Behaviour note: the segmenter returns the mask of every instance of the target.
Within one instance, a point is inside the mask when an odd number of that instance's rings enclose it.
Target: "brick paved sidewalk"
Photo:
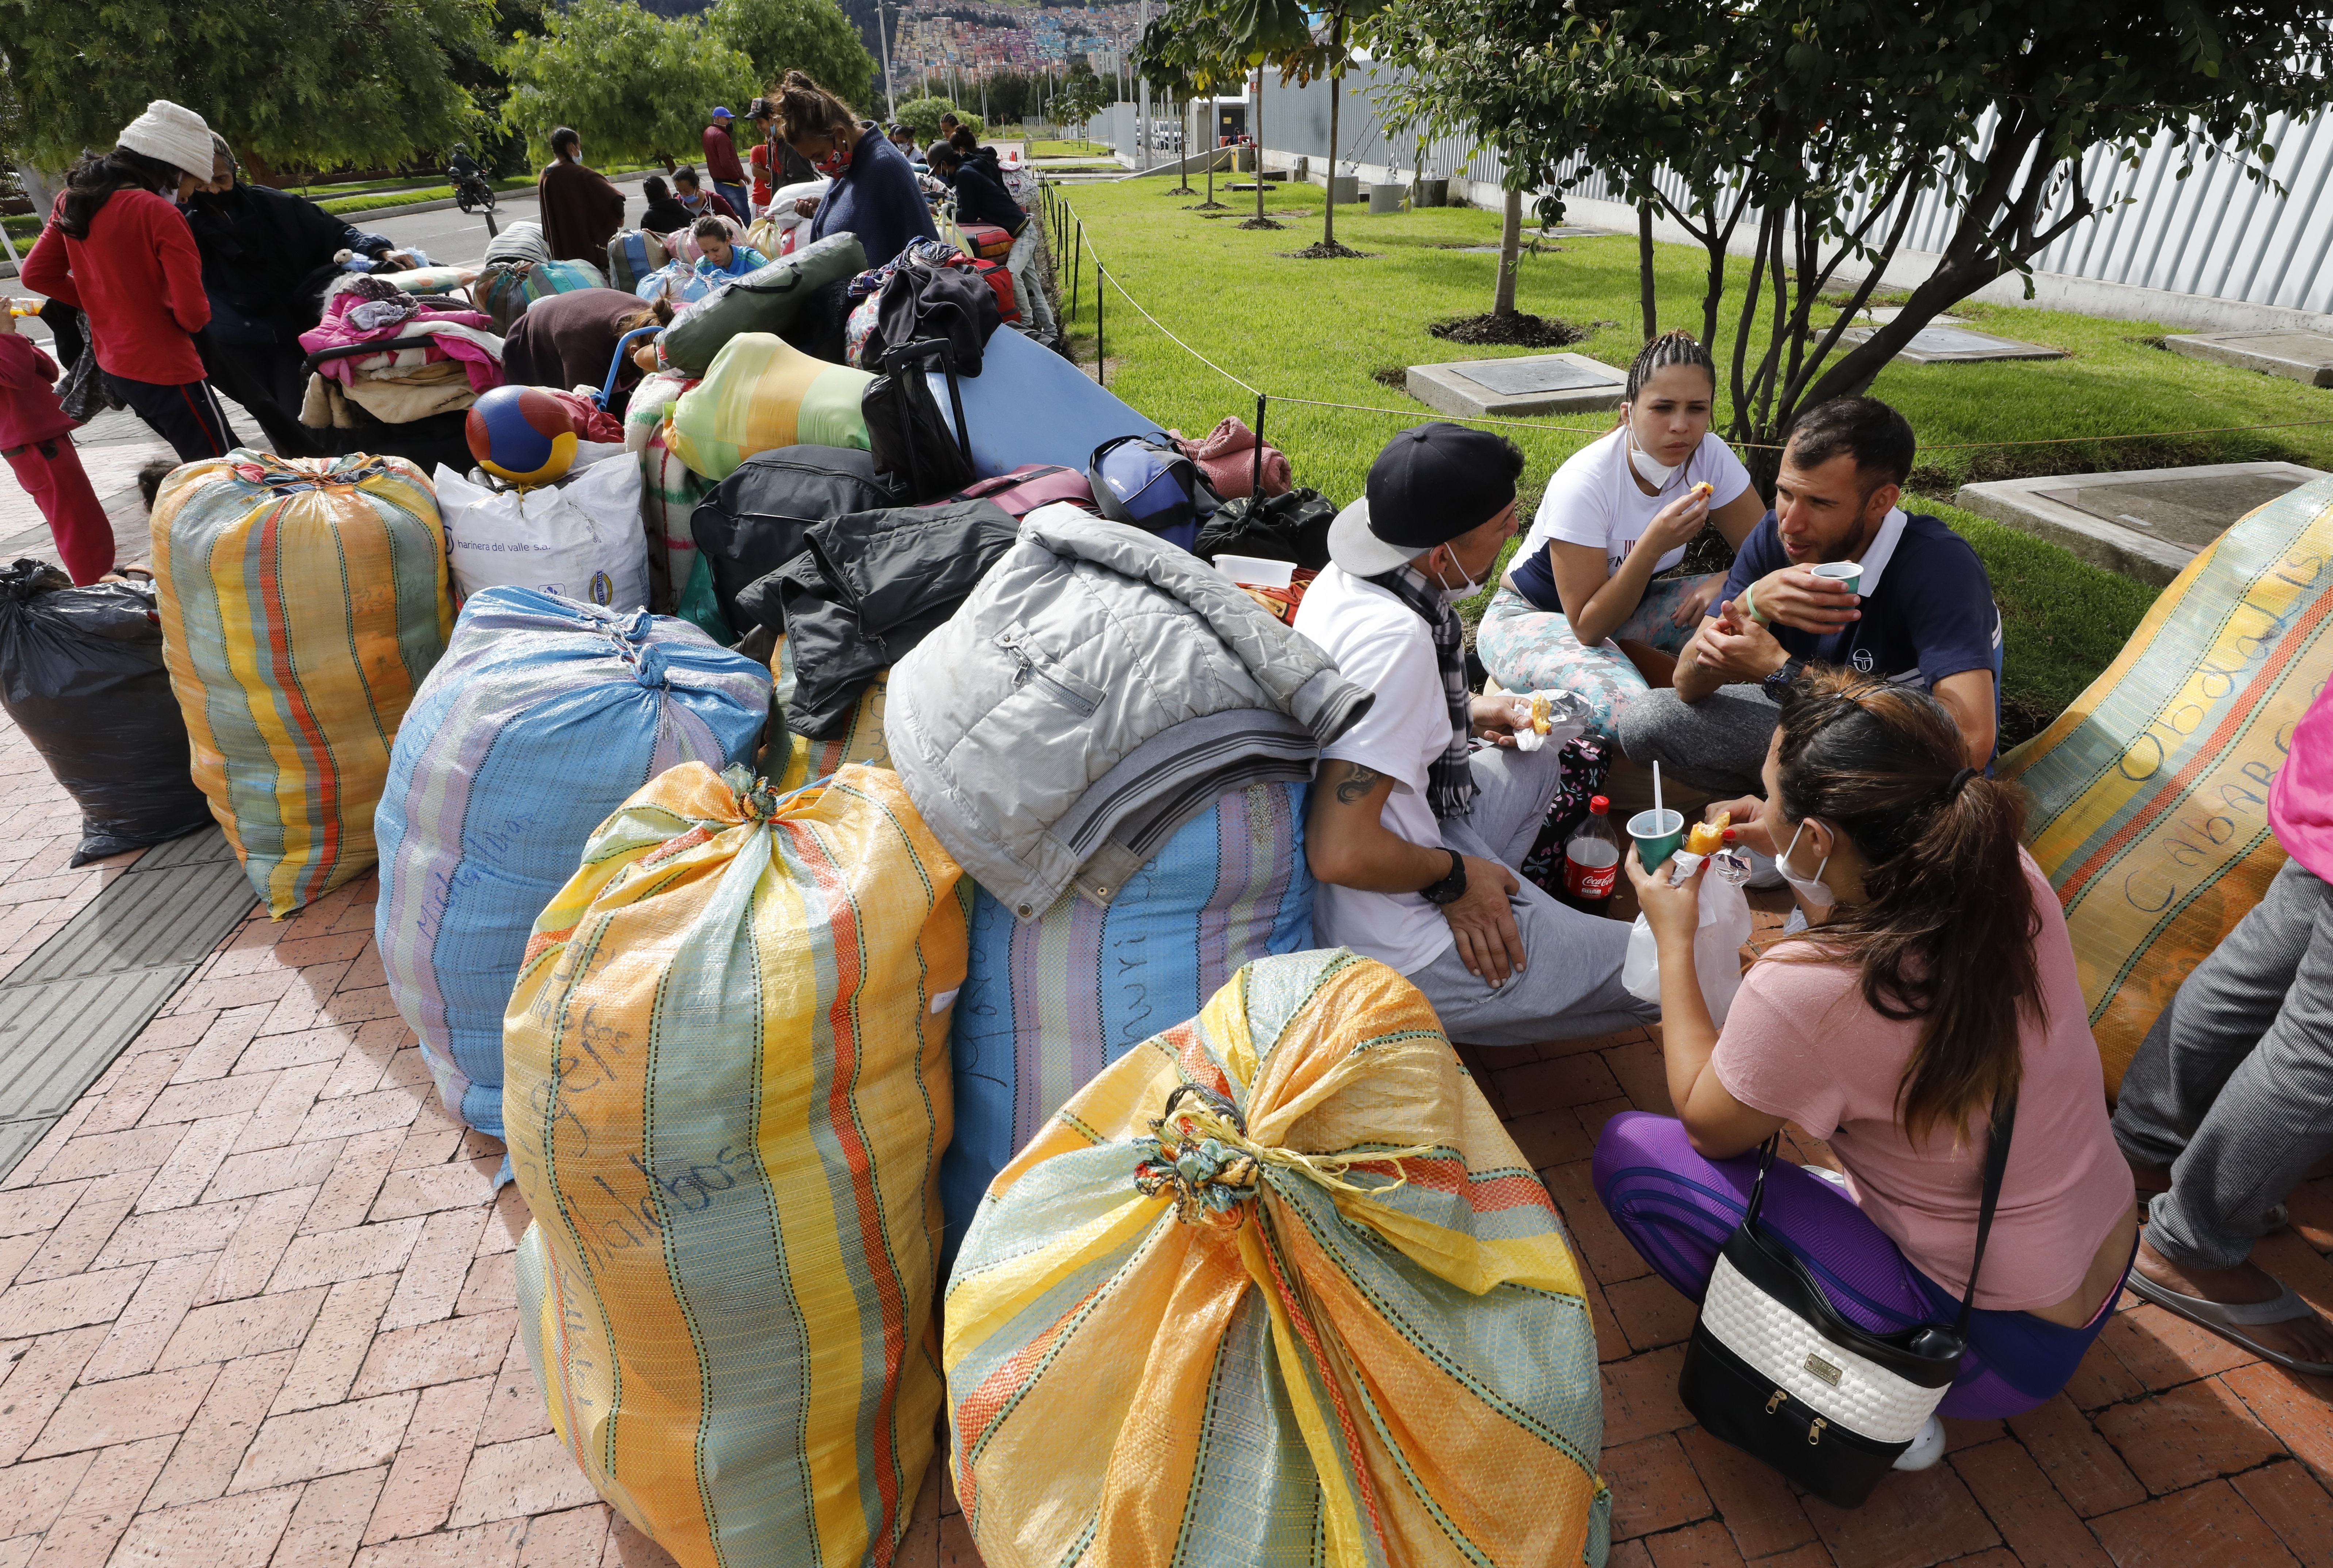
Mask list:
[[[0,1202],[0,1568],[185,1564],[192,1568],[583,1568],[671,1561],[600,1504],[552,1436],[517,1337],[512,1253],[526,1216],[514,1190],[489,1191],[501,1149],[446,1118],[381,982],[369,877],[282,923],[248,919],[4,1182]],[[1804,1498],[1690,1424],[1673,1390],[1692,1308],[1646,1268],[1604,1218],[1589,1188],[1587,1157],[1604,1119],[1627,1107],[1667,1110],[1656,1034],[1468,1056],[1560,1205],[1592,1276],[1606,1394],[1605,1472],[1616,1490],[1616,1568],[1763,1562],[1772,1568],[1877,1568],[2306,1564],[2333,1568],[2333,1389],[2280,1374],[2130,1297],[2066,1394],[2016,1421],[1955,1426],[1949,1462],[1920,1476],[1891,1477],[1862,1511],[1846,1514]],[[0,969],[14,964],[133,857],[66,873],[76,822],[70,805],[1,719],[0,761],[18,763],[0,796]],[[2333,1183],[2319,1180],[2294,1199],[2296,1230],[2264,1243],[2262,1260],[2320,1306],[2333,1303]],[[978,1563],[936,1470],[925,1486],[904,1560],[912,1568]]]

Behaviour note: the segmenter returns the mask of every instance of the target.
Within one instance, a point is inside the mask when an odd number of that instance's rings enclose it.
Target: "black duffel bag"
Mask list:
[[[878,476],[870,453],[828,446],[793,446],[756,452],[714,488],[691,514],[691,535],[709,564],[717,607],[734,631],[741,635],[754,629],[757,618],[738,609],[737,595],[748,585],[802,554],[808,529],[825,519],[902,505],[907,500]]]
[[[82,813],[82,835],[72,865],[173,840],[208,826],[213,820],[207,801],[192,781],[189,737],[164,665],[161,633],[152,589],[119,582],[75,587],[64,573],[44,562],[23,557],[0,573],[0,701]]]

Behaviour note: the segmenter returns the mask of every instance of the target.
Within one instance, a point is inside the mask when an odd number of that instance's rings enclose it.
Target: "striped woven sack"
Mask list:
[[[1596,1344],[1581,1277],[1547,1193],[1448,1044],[1426,998],[1391,968],[1339,948],[1264,959],[1243,967],[1195,1019],[1155,1035],[1094,1077],[995,1181],[948,1282],[945,1348],[956,1496],[988,1568],[1197,1564],[1312,1568],[1601,1564],[1608,1549],[1609,1496],[1598,1477],[1602,1421]]]
[[[648,437],[638,457],[643,470],[642,513],[648,536],[653,603],[663,612],[674,611],[694,572],[699,568],[699,556],[689,524],[695,506],[714,488],[711,481],[692,473],[668,447],[666,427],[659,425]],[[723,621],[716,627],[703,628],[718,640],[735,635]]]
[[[2110,1094],[2157,1015],[2190,973],[2259,901],[2286,858],[2267,824],[2266,803],[2292,726],[2333,671],[2333,478],[2308,484],[2248,515],[2195,558],[2161,594],[2114,663],[2046,730],[2010,755],[2002,770],[2031,792],[2027,844],[2060,896]]]
[[[869,451],[869,440],[859,401],[873,375],[805,355],[772,333],[746,332],[732,337],[716,354],[700,383],[679,397],[669,418],[667,440],[691,471],[716,481],[728,476],[750,455],[773,447],[814,444]]]
[[[820,741],[791,731],[787,736],[788,754],[777,781],[780,789],[793,789],[831,774],[852,764],[891,770],[891,757],[883,728],[889,671],[879,672],[855,706],[850,724],[840,736]],[[792,673],[783,636],[772,663],[778,675],[781,706],[791,697]]]
[[[572,873],[593,829],[648,780],[688,760],[718,767],[749,763],[769,712],[770,674],[757,663],[718,648],[692,626],[642,611],[624,614],[523,588],[491,587],[466,601],[445,655],[418,693],[395,741],[386,790],[375,818],[382,866],[374,930],[392,1001],[416,1034],[445,1107],[469,1126],[502,1137],[503,1017],[535,918]]]
[[[193,776],[239,855],[255,892],[279,919],[373,866],[374,819],[397,728],[417,689],[442,654],[453,620],[445,535],[433,492],[418,467],[403,458],[359,456],[291,462],[242,448],[226,457],[182,466],[163,483],[149,524],[167,665],[193,743]]]
[[[741,768],[721,774],[693,762],[658,776],[599,827],[573,878],[542,913],[505,1018],[507,1139],[516,1179],[534,1216],[518,1255],[522,1332],[559,1438],[606,1499],[689,1568],[759,1563],[840,1568],[892,1562],[928,1467],[943,1395],[933,1314],[939,1214],[933,1172],[951,1128],[945,1037],[965,959],[960,873],[888,772],[849,767],[823,786],[781,795]]]
[[[607,286],[631,293],[640,281],[665,265],[668,258],[661,236],[648,230],[620,230],[607,243]]]
[[[970,965],[950,1044],[956,1110],[956,1135],[942,1164],[942,1193],[951,1248],[959,1242],[992,1179],[1078,1090],[1171,1020],[1192,1016],[1249,961],[1311,948],[1314,884],[1301,851],[1304,784],[1272,783],[1229,793],[1178,830],[1105,907],[1069,892],[1035,920],[1024,921],[984,889],[974,894]]]

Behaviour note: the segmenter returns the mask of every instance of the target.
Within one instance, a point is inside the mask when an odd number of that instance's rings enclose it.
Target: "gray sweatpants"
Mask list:
[[[1630,927],[1570,909],[1525,880],[1509,899],[1525,952],[1525,967],[1497,987],[1466,970],[1455,942],[1429,965],[1407,976],[1432,1002],[1450,1038],[1474,1044],[1507,1045],[1601,1035],[1657,1020],[1660,1009],[1627,993],[1619,981]],[[1495,860],[1515,870],[1531,849],[1560,780],[1560,748],[1551,746],[1529,754],[1504,748],[1479,750],[1471,758],[1477,789],[1469,815],[1442,820],[1444,843],[1462,853]]]
[[[1723,795],[1763,794],[1762,768],[1781,712],[1758,685],[1734,684],[1723,687],[1697,703],[1685,703],[1673,688],[1654,689],[1630,701],[1619,713],[1616,726],[1621,746],[1631,762],[1646,767],[1657,759],[1665,773],[1696,787]]]
[[[2151,1200],[2147,1239],[2172,1262],[2221,1269],[2243,1263],[2264,1229],[2264,1211],[2286,1198],[2314,1162],[2333,1152],[2333,890],[2295,860],[2289,860],[2261,902],[2186,979],[2157,1018],[2123,1077],[2113,1128],[2121,1149],[2135,1162],[2172,1169],[2172,1188]]]

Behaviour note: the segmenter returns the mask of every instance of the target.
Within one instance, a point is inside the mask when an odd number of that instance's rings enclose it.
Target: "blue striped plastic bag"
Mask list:
[[[382,868],[375,931],[392,998],[417,1034],[445,1107],[469,1125],[501,1138],[504,1014],[534,919],[576,869],[592,830],[647,781],[686,761],[717,768],[750,761],[769,709],[768,669],[719,648],[686,623],[642,612],[620,613],[523,588],[488,587],[467,600],[443,659],[418,692],[398,736],[375,825]]]
[[[1064,1103],[1102,1069],[1169,1024],[1193,1015],[1249,961],[1311,948],[1313,882],[1301,853],[1305,784],[1266,783],[1229,794],[1176,832],[1105,909],[1070,892],[1036,920],[1023,922],[984,889],[974,894],[969,970],[950,1039],[957,1113],[955,1138],[943,1161],[941,1180],[951,1253],[992,1180]]]

